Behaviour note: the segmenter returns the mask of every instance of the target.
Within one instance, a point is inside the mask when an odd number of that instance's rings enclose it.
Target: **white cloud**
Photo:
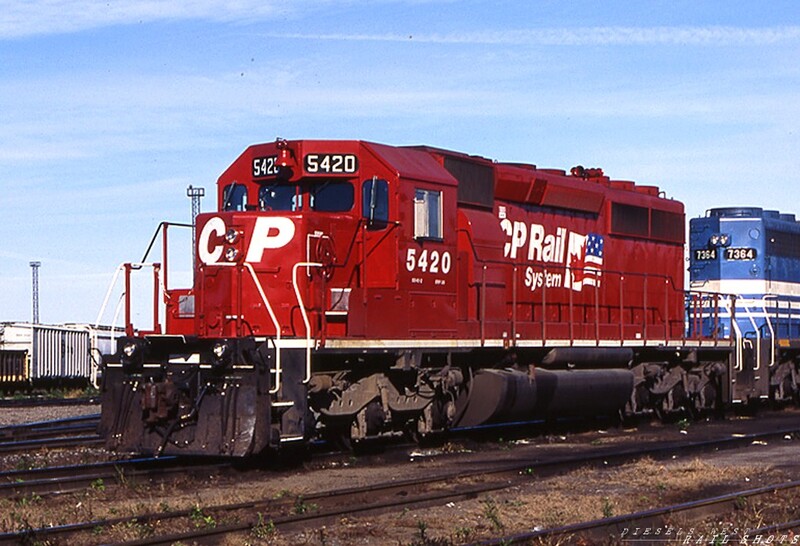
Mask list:
[[[309,34],[300,33],[268,34],[272,37],[313,40],[394,42],[448,44],[583,46],[599,46],[618,45],[625,46],[648,45],[707,45],[711,46],[776,44],[800,39],[800,26],[788,26],[753,28],[718,26],[694,27],[690,26],[672,27],[630,27],[607,26],[601,27],[566,28],[547,28],[497,31],[463,32],[444,34]]]
[[[52,0],[36,0],[32,1],[2,0],[0,4],[0,38],[16,38],[26,36],[74,32],[107,26],[153,22],[161,20],[185,20],[198,19],[222,21],[245,21],[253,18],[260,19],[276,17],[296,9],[299,2],[288,2],[276,0],[240,0],[232,2],[221,0],[185,0],[180,2],[156,0],[143,1],[133,0],[120,1]]]

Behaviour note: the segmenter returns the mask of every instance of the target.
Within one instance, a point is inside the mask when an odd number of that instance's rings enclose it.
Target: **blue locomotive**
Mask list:
[[[747,401],[754,398],[770,398],[778,401],[798,398],[800,379],[798,360],[800,353],[800,224],[794,215],[753,207],[711,208],[704,217],[690,220],[690,288],[694,294],[720,293],[714,300],[702,300],[709,312],[693,315],[704,317],[689,324],[689,332],[702,332],[703,336],[730,336],[739,340],[733,362],[736,381],[732,383],[734,401]],[[713,314],[710,307],[717,307],[721,312]]]

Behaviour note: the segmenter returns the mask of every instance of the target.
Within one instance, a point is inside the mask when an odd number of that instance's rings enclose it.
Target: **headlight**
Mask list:
[[[236,260],[239,254],[238,250],[232,247],[228,247],[225,252],[225,259],[230,262],[232,262]]]
[[[718,246],[720,242],[720,235],[716,234],[713,234],[709,239],[709,244],[712,246]]]
[[[228,347],[227,343],[222,342],[218,342],[213,345],[212,351],[217,359],[222,359],[226,355],[228,351]]]
[[[225,234],[224,238],[225,238],[226,242],[230,244],[234,244],[238,239],[239,234],[237,230],[233,228],[229,228]]]
[[[728,246],[730,243],[730,236],[727,234],[721,234],[719,237],[719,244],[722,246]]]
[[[136,373],[140,370],[146,356],[147,349],[144,341],[136,339],[127,339],[121,347],[120,358],[124,370],[128,373]]]
[[[123,346],[122,351],[125,357],[129,358],[129,359],[133,357],[136,353],[138,349],[137,345],[132,342],[128,342]]]

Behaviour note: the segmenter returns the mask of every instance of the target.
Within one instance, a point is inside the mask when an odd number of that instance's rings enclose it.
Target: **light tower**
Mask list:
[[[31,261],[29,264],[32,269],[32,306],[33,316],[32,321],[35,325],[39,323],[39,293],[38,270],[41,265],[41,261]]]
[[[204,195],[204,188],[195,188],[190,184],[187,189],[187,197],[191,197],[192,209],[192,252],[193,264],[196,263],[196,217],[200,212],[200,205],[201,199]]]

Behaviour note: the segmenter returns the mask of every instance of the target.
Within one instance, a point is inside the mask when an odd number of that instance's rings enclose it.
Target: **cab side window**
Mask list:
[[[227,211],[242,211],[246,210],[247,202],[248,198],[247,193],[247,188],[243,185],[235,182],[224,187],[223,192],[223,203],[222,210]]]
[[[414,237],[417,239],[430,239],[443,240],[442,217],[442,192],[422,189],[416,189],[414,201]]]
[[[389,198],[388,181],[374,177],[372,179],[364,181],[362,187],[362,215],[368,228],[375,229],[380,229],[384,228],[388,225],[389,217]]]

